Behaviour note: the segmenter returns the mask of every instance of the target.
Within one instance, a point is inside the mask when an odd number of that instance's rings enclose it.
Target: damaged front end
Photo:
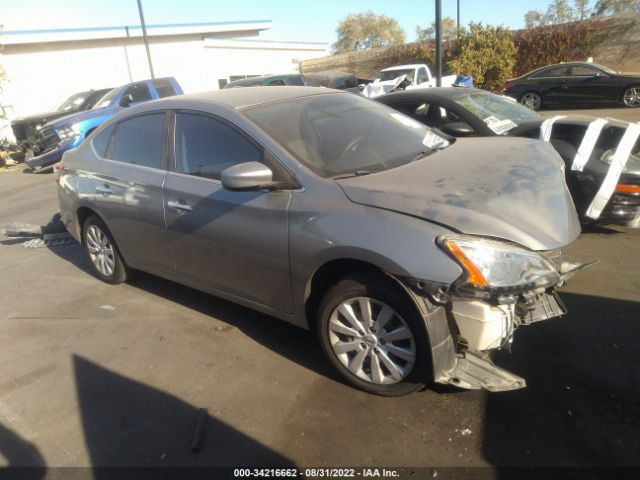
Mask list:
[[[510,350],[515,330],[521,326],[560,316],[567,312],[555,290],[576,272],[589,265],[563,262],[559,250],[542,252],[531,250],[510,242],[472,235],[447,235],[437,238],[437,244],[463,269],[463,275],[450,286],[436,286],[417,281],[412,291],[420,291],[432,302],[443,307],[449,338],[441,334],[436,346],[432,340],[432,357],[434,361],[434,380],[439,383],[451,384],[462,388],[473,389],[483,388],[492,391],[504,391],[526,387],[524,379],[494,365],[488,355],[492,350],[501,349]],[[433,335],[434,325],[428,326],[429,334]]]

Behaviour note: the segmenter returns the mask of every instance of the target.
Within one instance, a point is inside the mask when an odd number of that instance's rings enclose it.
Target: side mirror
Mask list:
[[[128,107],[132,102],[133,104],[133,97],[131,94],[127,94],[127,95],[122,96],[120,100],[119,101],[119,106],[122,107]]]
[[[223,188],[230,190],[256,190],[264,188],[268,188],[273,186],[273,173],[270,168],[263,164],[258,162],[253,161],[232,166],[221,172],[221,180]]]
[[[468,136],[474,133],[473,127],[464,122],[451,122],[440,127],[441,130],[446,133],[455,137]]]
[[[599,79],[601,78],[605,78],[608,77],[604,74],[600,72],[596,72],[594,76]]]

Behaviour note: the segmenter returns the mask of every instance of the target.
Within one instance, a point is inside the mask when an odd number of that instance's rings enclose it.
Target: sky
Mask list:
[[[406,32],[408,41],[415,40],[415,25],[429,26],[435,17],[435,0],[202,0],[142,0],[146,24],[262,20],[273,20],[273,29],[261,34],[261,38],[271,40],[320,42],[333,43],[336,39],[335,30],[340,20],[350,14],[369,10],[395,18]],[[6,31],[28,29],[73,28],[104,26],[137,25],[139,20],[136,0],[0,0],[0,23]],[[461,0],[461,23],[465,25],[472,21],[515,28],[523,28],[523,17],[526,11],[533,9],[545,10],[550,0]],[[456,0],[442,0],[443,16],[456,17]]]

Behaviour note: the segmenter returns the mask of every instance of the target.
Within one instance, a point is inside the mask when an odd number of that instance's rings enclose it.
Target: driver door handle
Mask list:
[[[167,204],[170,208],[173,208],[178,210],[187,211],[193,211],[193,209],[191,206],[181,203],[177,201],[168,201]]]

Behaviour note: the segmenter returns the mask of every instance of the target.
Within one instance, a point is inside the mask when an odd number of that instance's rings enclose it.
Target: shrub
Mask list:
[[[595,45],[593,31],[598,28],[595,20],[587,22],[577,22],[555,25],[545,26],[518,32],[515,36],[515,44],[518,52],[514,75],[519,76],[542,66],[575,60],[583,60],[590,56]]]
[[[449,68],[457,74],[473,76],[475,85],[481,88],[496,91],[502,88],[504,81],[510,77],[515,63],[516,48],[512,39],[512,33],[502,26],[496,27],[471,22],[468,31],[462,34],[459,42],[451,53],[452,59],[448,61]]]

